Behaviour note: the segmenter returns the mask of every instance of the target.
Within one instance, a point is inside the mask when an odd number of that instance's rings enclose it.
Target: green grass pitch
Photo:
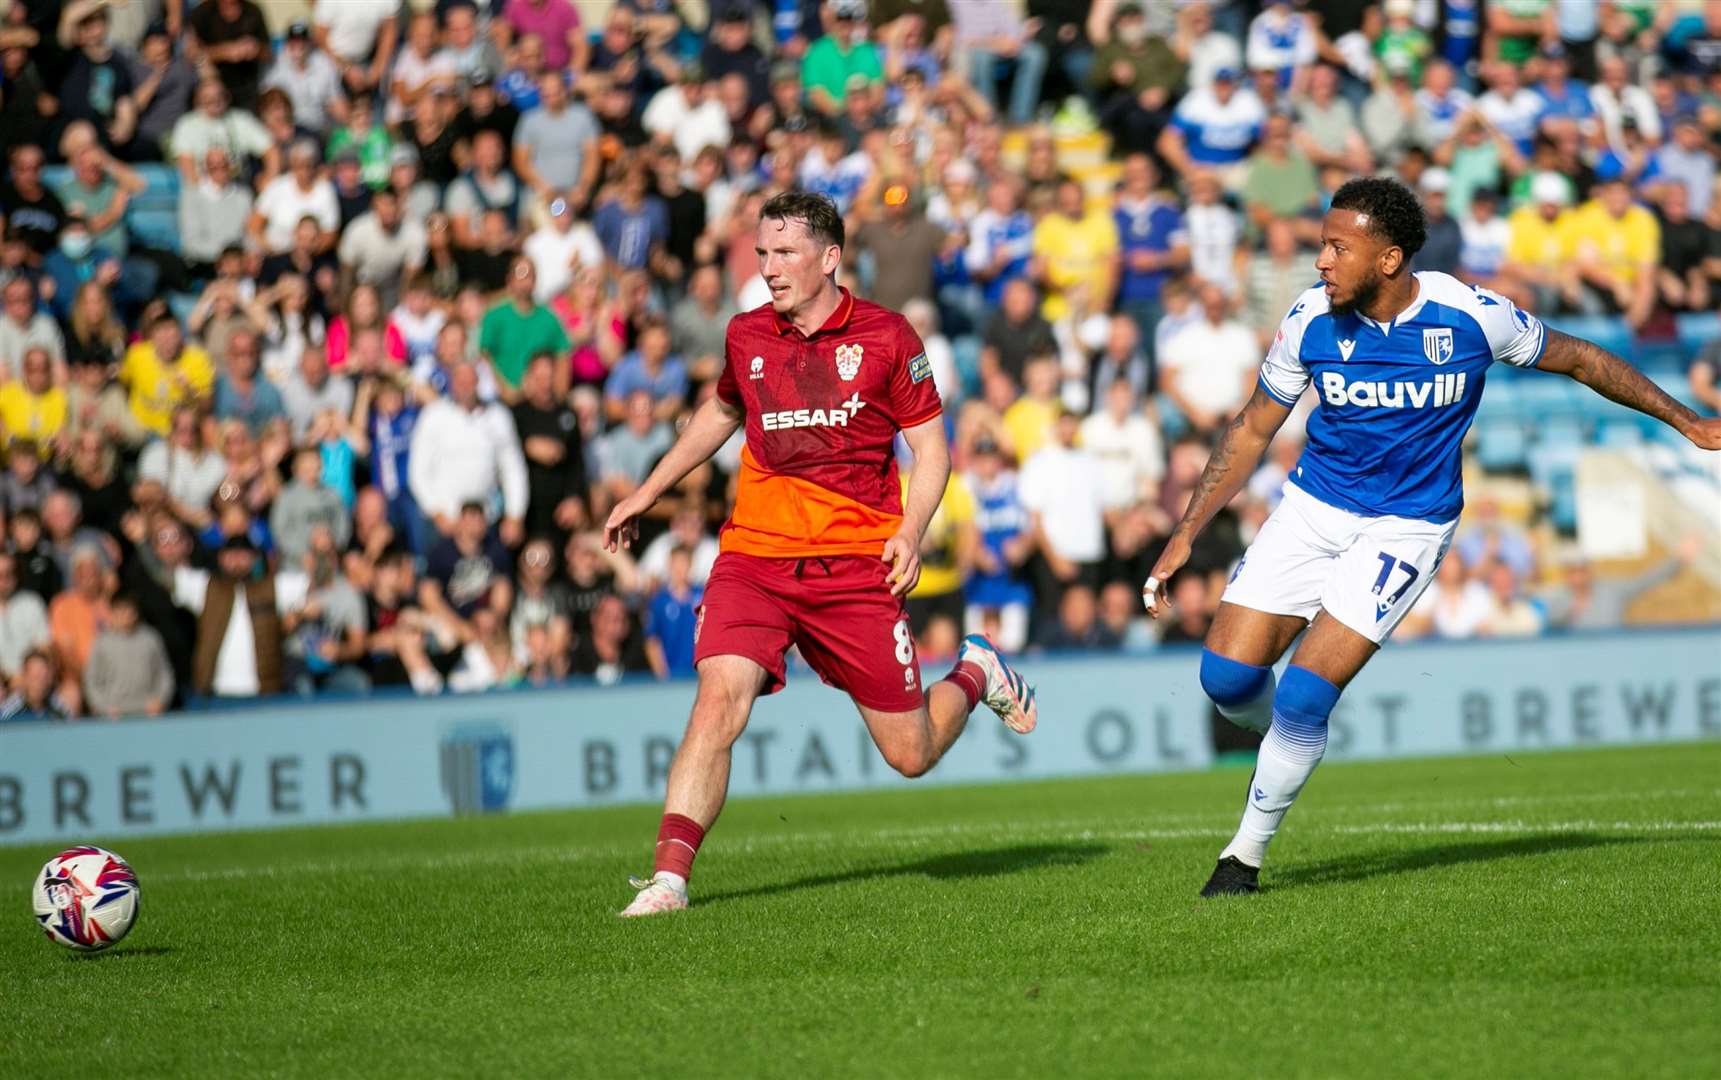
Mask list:
[[[692,911],[644,921],[614,918],[630,895],[623,877],[645,870],[658,812],[651,807],[112,843],[141,875],[143,915],[132,935],[110,954],[81,958],[47,943],[28,914],[27,887],[51,848],[0,848],[8,906],[0,944],[0,1076],[103,1075],[204,1076],[1114,1076],[1712,1076],[1721,1073],[1721,744],[1324,767],[1280,835],[1257,897],[1202,902],[1195,895],[1236,820],[1246,771],[745,801],[731,805],[700,856]]]

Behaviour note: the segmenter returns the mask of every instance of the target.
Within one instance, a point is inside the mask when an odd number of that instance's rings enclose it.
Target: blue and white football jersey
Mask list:
[[[1274,399],[1290,407],[1312,382],[1319,402],[1307,425],[1307,444],[1290,480],[1318,500],[1362,516],[1391,516],[1442,523],[1457,518],[1462,507],[1461,443],[1479,405],[1488,366],[1496,361],[1527,367],[1539,363],[1547,341],[1542,323],[1501,296],[1438,272],[1417,272],[1418,293],[1411,305],[1391,324],[1381,324],[1359,314],[1334,315],[1320,286],[1303,293],[1288,312],[1262,366],[1260,384]]]

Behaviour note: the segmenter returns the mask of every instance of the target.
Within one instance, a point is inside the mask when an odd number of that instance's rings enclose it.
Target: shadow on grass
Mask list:
[[[73,952],[69,958],[76,962],[92,962],[108,960],[146,959],[166,955],[175,951],[172,946],[160,945],[129,947],[119,946],[95,952]]]
[[[773,895],[826,886],[889,878],[920,876],[943,880],[953,880],[994,877],[1048,867],[1076,867],[1108,853],[1108,848],[1098,843],[1058,843],[1021,845],[943,855],[906,863],[864,867],[838,873],[822,874],[750,888],[716,893],[700,897],[701,907],[711,903]]]
[[[1653,838],[1645,836],[1610,835],[1576,832],[1561,832],[1468,843],[1456,837],[1420,849],[1381,851],[1308,864],[1291,865],[1270,873],[1264,888],[1344,883],[1423,870],[1573,851],[1606,846],[1640,843]]]

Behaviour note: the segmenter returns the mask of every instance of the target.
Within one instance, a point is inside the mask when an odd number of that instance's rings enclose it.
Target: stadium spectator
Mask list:
[[[315,142],[306,137],[293,142],[287,153],[288,170],[265,186],[255,203],[249,225],[250,238],[269,255],[286,254],[295,247],[295,233],[307,218],[316,223],[317,231],[313,250],[320,251],[331,247],[342,223],[339,202],[333,182],[317,173],[318,151]],[[211,182],[218,182],[213,163],[217,156],[225,157],[225,152],[216,147],[209,153]]]
[[[47,349],[33,346],[25,351],[21,367],[23,376],[0,384],[0,435],[7,443],[27,439],[32,441],[40,455],[45,456],[66,446],[62,434],[68,413],[65,390],[54,382],[54,363]]]
[[[425,258],[426,236],[422,223],[406,218],[399,193],[390,187],[374,192],[369,210],[348,224],[341,234],[339,257],[345,276],[343,286],[349,289],[356,283],[375,285],[380,292],[384,309],[392,306],[398,299],[403,282],[422,266]]]
[[[279,89],[285,93],[290,103],[295,123],[305,128],[318,138],[326,137],[332,124],[339,121],[345,110],[345,98],[339,68],[326,52],[315,45],[309,23],[298,19],[287,26],[282,49],[261,82],[264,89]]]
[[[1570,227],[1570,251],[1586,303],[1622,315],[1629,326],[1636,330],[1649,318],[1655,299],[1655,276],[1661,253],[1660,230],[1652,213],[1633,202],[1629,186],[1620,178],[1599,182],[1597,197],[1574,212]]]
[[[1190,425],[1200,432],[1211,432],[1234,415],[1252,391],[1262,352],[1254,334],[1231,316],[1229,300],[1217,285],[1208,284],[1200,291],[1201,318],[1190,323],[1167,343],[1159,365],[1163,391]]]
[[[982,372],[1001,372],[1019,384],[1030,358],[1057,353],[1057,344],[1049,324],[1038,311],[1038,296],[1032,283],[1024,278],[1016,278],[1006,285],[1000,306],[986,327],[980,358]]]
[[[195,185],[198,180],[198,163],[205,160],[210,149],[220,148],[234,161],[255,157],[262,159],[264,172],[272,177],[281,169],[280,153],[269,133],[254,115],[233,104],[232,91],[218,81],[207,79],[198,85],[193,98],[194,109],[180,117],[171,129],[166,144],[178,165],[184,185]],[[207,8],[222,6],[233,0],[219,0]]]
[[[161,143],[181,116],[189,109],[198,79],[197,69],[184,48],[177,44],[165,23],[151,23],[146,29],[135,53],[125,56],[133,86],[133,99],[139,114],[131,149],[137,160],[152,159],[160,152]]]
[[[88,714],[114,720],[129,716],[157,716],[173,702],[176,688],[172,666],[160,634],[148,625],[141,625],[137,598],[121,592],[109,601],[105,625],[96,633],[83,676],[83,704]]]
[[[51,641],[61,674],[60,695],[77,710],[82,700],[81,680],[98,633],[110,620],[108,601],[113,594],[115,582],[102,549],[94,544],[83,544],[71,552],[68,579],[70,587],[53,598],[48,607]]]
[[[1569,260],[1575,253],[1575,218],[1570,210],[1567,183],[1557,175],[1542,173],[1532,180],[1530,191],[1531,201],[1513,211],[1508,220],[1510,240],[1507,248],[1505,270],[1510,277],[1522,283],[1535,300],[1531,310],[1544,312],[1555,311],[1563,302],[1575,308],[1581,305],[1577,279]]]
[[[612,685],[627,675],[655,674],[662,678],[668,671],[655,665],[653,652],[645,648],[645,635],[637,629],[620,597],[607,595],[599,600],[592,612],[589,632],[582,634],[573,652],[572,670],[575,674],[595,677],[599,685]],[[663,657],[658,656],[657,663],[663,663]]]
[[[245,329],[236,332],[228,341],[225,371],[215,378],[212,400],[212,413],[217,421],[238,420],[248,428],[253,436],[260,435],[265,428],[287,415],[280,393],[273,383],[260,377],[261,340],[255,332]]]
[[[594,193],[599,163],[598,137],[600,133],[597,121],[583,104],[570,103],[565,85],[559,73],[545,75],[539,82],[541,105],[523,118],[514,136],[513,168],[515,173],[536,196],[539,207],[546,208],[557,197],[566,199],[575,209],[585,209]]]
[[[1318,238],[1319,223],[1314,219],[1319,205],[1320,190],[1314,166],[1304,154],[1292,144],[1292,120],[1283,114],[1267,117],[1263,127],[1259,144],[1248,158],[1239,194],[1243,203],[1251,236],[1258,236],[1268,223],[1278,220],[1290,220],[1303,240]]]
[[[32,650],[50,647],[52,641],[47,608],[38,594],[21,587],[17,558],[9,552],[0,551],[0,686],[14,685],[22,670],[24,658]]]
[[[1158,142],[1158,153],[1187,181],[1200,172],[1213,171],[1229,189],[1238,187],[1242,180],[1241,167],[1250,146],[1257,140],[1268,113],[1254,90],[1240,86],[1240,71],[1233,66],[1224,66],[1213,72],[1212,86],[1193,89],[1180,100]]]
[[[170,314],[162,313],[149,325],[146,338],[133,345],[126,353],[118,373],[119,381],[130,389],[129,405],[135,418],[142,427],[159,435],[168,434],[171,411],[180,405],[194,402],[209,394],[213,386],[214,369],[207,352],[195,345],[186,344],[179,321]]]
[[[519,256],[513,259],[508,272],[507,297],[488,310],[483,317],[478,340],[480,350],[496,375],[502,395],[511,400],[515,397],[528,364],[533,357],[545,351],[557,356],[567,351],[571,344],[559,321],[551,310],[534,299],[536,272],[530,258]]]
[[[601,270],[605,263],[605,248],[590,223],[577,220],[566,200],[558,198],[549,203],[546,223],[525,239],[522,249],[533,265],[535,276],[534,298],[540,304],[549,304],[567,292],[578,272],[586,268]]]
[[[644,391],[651,399],[653,416],[660,420],[672,420],[685,405],[688,383],[687,367],[681,358],[671,353],[672,338],[668,325],[661,319],[653,316],[638,331],[638,348],[620,361],[611,372],[605,386],[605,411],[612,423],[627,419],[631,407],[630,398],[636,391]]]
[[[1041,312],[1048,321],[1056,322],[1078,307],[1087,312],[1109,311],[1116,286],[1116,256],[1120,246],[1115,222],[1109,213],[1097,212],[1088,206],[1083,185],[1070,177],[1057,183],[1055,209],[1040,220],[1033,235],[1034,273],[1046,290]]]
[[[452,534],[459,513],[468,502],[477,499],[489,515],[495,512],[489,505],[500,490],[500,538],[505,545],[515,546],[521,538],[528,496],[525,460],[512,417],[503,405],[479,401],[477,372],[470,364],[460,363],[450,372],[448,395],[425,406],[412,432],[408,462],[409,487],[423,520],[444,537]],[[433,536],[420,525],[421,550],[428,550]]]
[[[690,580],[694,553],[684,545],[677,545],[669,553],[666,578],[652,595],[648,603],[645,627],[646,647],[651,668],[671,676],[686,676],[694,674],[694,646],[699,608],[703,590]]]
[[[1096,458],[1100,472],[1101,500],[1108,514],[1116,513],[1143,501],[1153,501],[1157,496],[1158,481],[1163,474],[1164,450],[1158,428],[1136,409],[1138,391],[1127,377],[1119,377],[1107,384],[1100,408],[1080,423],[1079,444]]]
[[[1518,637],[1535,636],[1541,632],[1543,624],[1542,616],[1522,591],[1520,578],[1505,563],[1495,562],[1489,564],[1480,576],[1484,578],[1490,607],[1477,631],[1484,637]]]
[[[328,355],[324,348],[318,345],[310,345],[302,354],[296,369],[280,391],[294,441],[303,440],[318,417],[330,411],[343,416],[351,415],[354,399],[354,388],[351,380],[344,373],[332,373]]]
[[[1639,597],[1673,579],[1694,559],[1700,547],[1700,538],[1693,536],[1685,539],[1672,555],[1633,575],[1613,578],[1598,578],[1591,563],[1580,558],[1567,564],[1563,583],[1543,589],[1536,598],[1548,625],[1568,629],[1601,629],[1619,626],[1625,619],[1627,610]]]
[[[1054,438],[1025,462],[1020,481],[1020,502],[1029,513],[1030,527],[1040,556],[1033,568],[1036,602],[1042,613],[1056,611],[1055,599],[1064,587],[1078,583],[1093,587],[1099,584],[1101,564],[1106,554],[1104,520],[1105,496],[1099,461],[1076,443],[1080,422],[1077,416],[1066,413],[1057,419]]]
[[[16,509],[8,508],[7,515],[10,520],[10,546],[16,560],[20,587],[49,601],[63,588],[64,576],[57,562],[43,543],[40,511],[34,507],[23,507]]]
[[[825,6],[829,16],[829,31],[808,46],[802,59],[800,78],[808,103],[819,113],[832,118],[841,112],[850,88],[857,85],[870,88],[879,84],[883,76],[882,58],[877,46],[866,38],[866,0],[830,0]]]
[[[1682,184],[1668,184],[1661,189],[1661,202],[1658,223],[1663,242],[1660,264],[1656,272],[1658,300],[1667,307],[1676,311],[1711,311],[1710,273],[1707,265],[1721,250],[1721,237],[1703,221],[1694,219],[1689,212],[1687,190]]]
[[[312,526],[302,556],[295,560],[282,555],[275,586],[282,597],[283,679],[288,690],[307,696],[320,691],[360,693],[370,689],[370,679],[359,665],[366,655],[367,626],[364,600],[340,570],[339,548],[344,542],[335,530],[321,523]]]
[[[556,393],[556,358],[541,352],[529,365],[522,383],[522,397],[512,408],[513,421],[526,460],[528,501],[522,525],[527,536],[558,535],[564,538],[587,521],[588,483],[582,434],[575,411]]]
[[[270,519],[270,529],[280,563],[287,567],[298,567],[310,549],[313,535],[319,528],[328,530],[337,545],[345,547],[351,536],[351,523],[349,513],[339,494],[323,484],[322,452],[315,446],[303,446],[292,456],[292,478],[274,499]]]
[[[51,652],[45,649],[34,649],[25,656],[16,689],[0,704],[0,723],[11,723],[37,721],[64,721],[73,719],[77,713],[77,705],[65,699],[59,688],[58,674]]]
[[[0,379],[15,379],[21,374],[24,355],[32,348],[42,348],[54,361],[63,362],[66,352],[64,336],[52,316],[37,307],[37,288],[28,277],[18,276],[5,283],[0,298],[4,310],[0,314]]]
[[[232,160],[227,151],[219,146],[210,148],[204,156],[200,182],[181,186],[178,204],[178,220],[180,227],[180,253],[193,275],[210,276],[218,259],[225,251],[243,244],[256,212],[252,191],[235,178]],[[297,171],[290,169],[289,174],[272,181],[270,191],[283,182],[292,185]],[[330,231],[338,224],[338,207],[333,207],[326,226]],[[291,227],[295,229],[301,224],[296,219]],[[266,221],[262,232],[267,237]]]
[[[26,510],[40,510],[58,486],[52,473],[43,467],[43,459],[48,449],[29,438],[20,438],[13,441],[6,456],[6,472],[0,475],[0,500],[8,513],[14,514]]]
[[[5,183],[0,186],[0,205],[5,208],[9,230],[27,249],[27,265],[38,266],[41,259],[53,246],[66,218],[66,210],[58,196],[43,183],[42,174],[46,159],[41,146],[21,142],[8,150],[9,172]]]
[[[400,7],[399,0],[343,0],[342,3],[318,3],[313,7],[311,29],[317,46],[333,59],[345,86],[354,92],[373,91],[380,87],[393,57],[398,35],[397,13]]]
[[[1447,196],[1451,182],[1450,174],[1443,168],[1431,167],[1423,172],[1419,188],[1427,218],[1427,239],[1415,260],[1416,268],[1446,273],[1454,273],[1458,270],[1464,241],[1462,227],[1447,211]]]

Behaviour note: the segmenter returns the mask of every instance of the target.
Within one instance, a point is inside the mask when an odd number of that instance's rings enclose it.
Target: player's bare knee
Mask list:
[[[879,748],[887,763],[896,771],[905,777],[912,779],[925,775],[937,763],[930,746],[918,745],[892,745]]]
[[[734,744],[744,729],[749,717],[754,694],[744,683],[721,672],[703,673],[689,723],[688,734],[690,739],[711,740],[725,747]]]

